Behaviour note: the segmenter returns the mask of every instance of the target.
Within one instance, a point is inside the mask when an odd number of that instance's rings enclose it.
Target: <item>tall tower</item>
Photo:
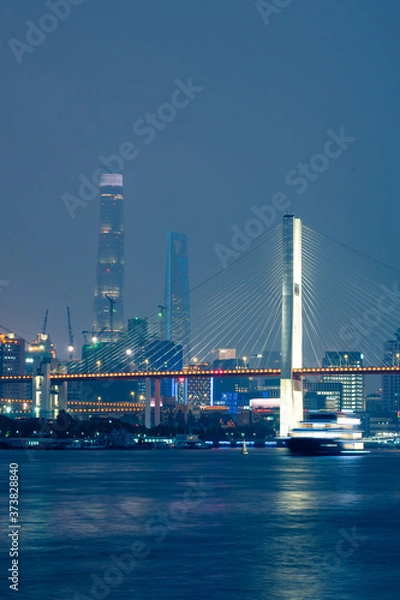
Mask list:
[[[293,368],[299,368],[303,366],[302,328],[302,227],[301,220],[291,215],[284,215],[282,225],[282,243],[283,265],[282,292],[282,318],[281,349],[282,371],[281,369],[280,432],[280,436],[286,436],[291,428],[299,421],[303,419],[303,402],[302,379],[293,379]]]
[[[165,302],[166,314],[165,331],[167,340],[175,342],[175,344],[182,345],[186,362],[190,361],[190,305],[188,264],[187,249],[187,240],[184,234],[168,231],[168,246]]]
[[[113,341],[118,333],[122,332],[124,321],[124,238],[123,215],[123,178],[121,174],[103,173],[100,180],[100,225],[98,255],[95,290],[94,295],[94,311],[93,332],[95,336],[101,334],[102,341]]]

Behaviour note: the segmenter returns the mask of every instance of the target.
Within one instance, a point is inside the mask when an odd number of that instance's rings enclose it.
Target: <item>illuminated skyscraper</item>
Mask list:
[[[351,410],[360,412],[364,411],[364,376],[361,374],[337,374],[335,375],[327,375],[322,377],[322,382],[334,382],[342,384],[342,396],[340,410]],[[352,351],[327,351],[322,361],[322,367],[337,367],[354,366],[359,367],[363,366],[363,353]]]
[[[169,231],[168,234],[168,247],[167,266],[165,306],[166,312],[165,319],[166,339],[182,346],[184,351],[184,356],[186,364],[190,359],[190,307],[189,284],[187,249],[187,240],[184,234],[177,233]]]
[[[25,347],[24,340],[12,334],[0,334],[0,374],[3,376],[24,375],[24,351]],[[0,385],[0,396],[5,399],[15,398],[20,399],[24,398],[24,383],[4,383]]]
[[[100,186],[100,225],[98,255],[95,290],[94,295],[94,311],[93,334],[101,337],[101,341],[111,341],[115,339],[116,335],[122,331],[124,322],[124,238],[123,215],[123,176],[119,174],[103,173],[101,177]]]
[[[382,375],[382,403],[384,410],[390,413],[400,411],[400,376],[396,374],[390,375]],[[395,334],[396,339],[386,341],[384,345],[384,357],[383,364],[389,366],[400,366],[400,329],[398,329]]]

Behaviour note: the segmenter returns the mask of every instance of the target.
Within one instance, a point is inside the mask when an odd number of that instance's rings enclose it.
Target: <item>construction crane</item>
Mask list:
[[[20,339],[24,341],[27,346],[28,348],[30,344],[25,338],[24,338],[18,334],[15,333],[15,331],[13,331],[4,326],[0,325],[0,329],[9,334],[15,335]]]
[[[1,325],[0,324],[0,329],[1,329],[7,333],[15,333],[9,329],[8,328]]]
[[[68,329],[69,343],[68,347],[69,359],[72,360],[73,358],[74,352],[73,331],[72,333],[71,317],[70,308],[68,307],[66,308],[67,314],[67,321]]]
[[[47,326],[48,317],[49,309],[46,309],[43,325],[41,334],[44,335],[46,334]]]

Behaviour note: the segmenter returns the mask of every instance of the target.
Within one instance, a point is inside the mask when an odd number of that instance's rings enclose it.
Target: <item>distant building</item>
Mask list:
[[[212,351],[214,361],[215,360],[221,360],[236,359],[236,349],[234,348],[217,348]]]
[[[160,341],[156,340],[148,343],[145,348],[146,356],[146,370],[153,371],[165,371],[182,370],[183,366],[183,357],[182,346],[167,340]]]
[[[341,409],[343,403],[342,399],[343,389],[343,384],[339,382],[325,381],[313,381],[305,380],[303,384],[304,396],[304,410],[324,410],[337,411]]]
[[[227,358],[223,359],[217,359],[213,361],[212,365],[212,369],[231,370],[245,368],[246,366],[245,360],[241,358]]]
[[[212,382],[213,390],[213,406],[224,406],[229,407],[229,412],[236,414],[239,406],[243,405],[245,396],[250,390],[250,381],[248,376],[240,376],[240,367],[244,368],[245,364],[244,359],[231,358],[229,359],[221,359],[213,361],[212,366],[213,370],[227,370],[238,369],[238,376],[220,377],[222,376],[214,377]]]
[[[165,320],[165,339],[178,345],[182,346],[186,363],[190,362],[190,347],[191,333],[190,310],[189,280],[187,246],[187,240],[184,234],[168,231],[168,238],[167,267],[166,277],[165,300],[165,307],[162,307],[161,315]],[[164,317],[163,310],[167,311]]]
[[[11,333],[9,334],[0,334],[0,367],[2,376],[20,375],[24,375],[25,371],[25,344],[24,340]],[[24,383],[0,383],[1,398],[6,399],[25,399],[25,390]]]
[[[279,429],[280,415],[280,399],[263,399],[258,398],[250,400],[250,406],[251,424],[266,427],[264,434],[269,437],[273,437]]]
[[[124,235],[123,212],[123,176],[119,174],[104,173],[100,177],[100,225],[96,281],[94,295],[94,316],[92,332],[95,336],[106,342],[113,341],[123,329],[124,323]]]
[[[212,378],[208,377],[187,378],[187,389],[186,400],[188,404],[208,406],[212,405]],[[211,368],[209,363],[198,363],[191,369],[202,370],[208,370]],[[186,370],[190,370],[189,366]]]
[[[183,351],[182,346],[167,340],[156,340],[148,343],[145,348],[145,360],[146,370],[153,371],[181,371],[183,367]],[[172,397],[176,396],[174,381],[172,378],[161,379],[161,397]]]
[[[351,410],[359,412],[364,412],[364,376],[361,374],[335,374],[333,375],[324,375],[321,380],[326,383],[331,382],[342,384],[342,396],[340,410]],[[357,366],[363,366],[363,356],[360,352],[340,351],[327,351],[322,362],[322,367],[334,367]]]
[[[57,361],[56,349],[48,334],[38,333],[34,341],[28,347],[25,354],[25,373],[35,375],[41,368],[42,363],[50,363],[53,370],[59,365],[59,361]]]
[[[372,393],[366,396],[366,412],[371,415],[378,414],[385,412],[385,408],[382,399],[382,395],[379,393]]]
[[[251,356],[248,362],[249,368],[260,369],[277,369],[281,368],[281,355],[280,351],[269,351],[257,354]]]
[[[134,349],[145,346],[149,338],[148,325],[148,320],[136,317],[128,320],[128,343],[130,343]]]
[[[398,412],[400,409],[400,375],[382,375],[382,406],[384,411],[391,413]],[[385,342],[384,347],[384,351],[383,364],[389,366],[400,366],[400,329],[398,329],[395,334],[396,339]]]

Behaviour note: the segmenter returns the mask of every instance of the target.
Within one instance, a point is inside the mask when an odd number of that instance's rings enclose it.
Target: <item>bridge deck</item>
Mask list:
[[[59,383],[67,381],[110,380],[122,380],[156,378],[197,378],[216,377],[220,378],[229,377],[239,377],[243,376],[250,377],[280,377],[281,373],[281,369],[259,369],[239,368],[231,370],[202,370],[198,369],[177,371],[156,371],[134,372],[92,373],[54,373],[50,374],[50,380],[54,383]],[[400,374],[400,366],[370,366],[358,367],[354,366],[338,367],[320,367],[310,368],[306,367],[293,369],[293,376],[296,378],[307,376],[358,374],[372,375],[383,374]],[[14,376],[0,376],[0,382],[15,383],[32,380],[32,376],[28,375],[16,375]]]

